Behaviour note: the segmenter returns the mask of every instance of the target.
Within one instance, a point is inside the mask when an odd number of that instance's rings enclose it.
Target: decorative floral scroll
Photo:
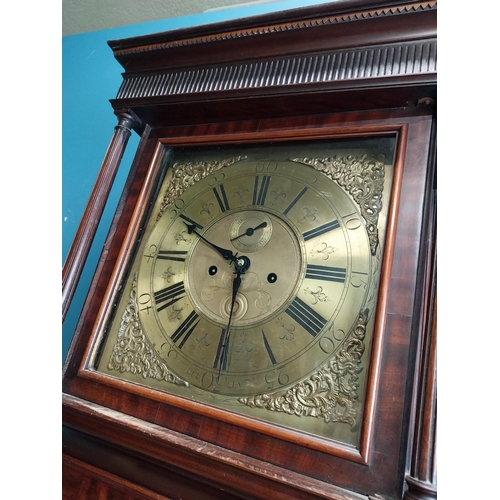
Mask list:
[[[379,241],[378,234],[378,219],[382,206],[382,196],[384,187],[385,163],[383,155],[371,158],[366,154],[361,155],[342,157],[335,156],[328,158],[293,158],[289,160],[311,166],[335,181],[349,193],[360,208],[361,214],[365,220],[372,255],[375,255]]]
[[[127,306],[123,314],[118,334],[117,340],[110,359],[108,363],[108,369],[113,370],[117,370],[122,373],[127,372],[135,374],[141,374],[144,379],[151,378],[158,380],[164,380],[171,383],[179,385],[190,386],[187,382],[172,374],[165,363],[158,357],[146,336],[143,333],[138,314],[138,307],[136,295],[137,276],[135,276],[131,287],[130,294]]]
[[[208,175],[219,170],[224,167],[231,165],[246,158],[242,156],[238,156],[221,160],[204,162],[199,162],[175,163],[172,168],[173,170],[173,176],[165,192],[156,221],[160,219],[166,210],[174,200],[181,196],[187,189]]]
[[[333,422],[348,423],[353,429],[357,423],[358,375],[362,371],[361,360],[364,350],[364,340],[369,314],[367,309],[361,312],[349,338],[338,353],[330,359],[328,363],[307,379],[286,390],[239,399],[240,402],[248,406],[299,416],[308,416],[322,418],[327,422]]]

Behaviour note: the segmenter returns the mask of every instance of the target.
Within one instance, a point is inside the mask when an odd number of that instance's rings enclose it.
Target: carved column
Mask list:
[[[417,378],[416,412],[412,447],[408,474],[406,478],[407,489],[402,500],[437,500],[437,430],[436,426],[437,418],[437,330],[436,267],[436,253],[434,245],[432,247],[428,253],[428,261],[426,266],[427,282],[429,286],[429,292],[424,304],[424,315],[425,319],[424,334],[420,354],[419,372]],[[428,241],[435,241],[435,234]],[[436,230],[433,224],[432,233]],[[435,211],[433,217],[435,222]]]
[[[436,322],[435,313],[436,309],[434,305],[433,325],[429,343],[427,372],[422,387],[421,402],[422,406],[416,424],[415,437],[410,475],[406,477],[407,489],[403,500],[435,500],[437,496],[437,484],[436,461],[437,448],[436,443],[436,354]]]
[[[118,113],[118,122],[109,145],[98,176],[63,268],[62,277],[62,322],[64,323],[65,318],[73,297],[89,252],[107,200],[133,127],[139,124],[139,120],[131,111]]]

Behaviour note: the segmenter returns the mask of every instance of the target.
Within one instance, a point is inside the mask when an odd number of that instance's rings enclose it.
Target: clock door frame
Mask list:
[[[434,46],[436,3],[397,7],[395,16],[393,2],[378,2],[378,16],[373,15],[373,2],[345,2],[350,9],[333,5],[213,26],[110,42],[117,59],[125,66],[124,83],[112,105],[120,121],[111,143],[118,149],[125,147],[124,130],[141,133],[141,140],[70,347],[63,374],[63,445],[66,456],[164,496],[198,498],[202,489],[206,498],[217,498],[224,489],[230,498],[247,498],[248,483],[256,487],[251,498],[387,498],[431,498],[436,494],[434,461],[435,379],[432,369],[435,357],[435,143],[435,105],[436,79],[434,71],[410,72],[385,77],[378,73],[372,78],[313,81],[314,65],[344,54],[346,68],[361,70],[355,54],[387,53],[399,47],[400,53],[414,58],[418,48]],[[122,246],[135,211],[142,210],[140,192],[148,177],[159,142],[172,143],[269,140],[279,137],[293,138],[369,134],[375,135],[382,131],[400,134],[397,161],[402,167],[389,232],[394,244],[383,269],[385,277],[377,316],[382,333],[372,355],[367,417],[360,453],[336,444],[333,451],[324,442],[310,448],[298,432],[295,440],[281,439],[280,434],[265,432],[265,424],[248,422],[245,426],[232,417],[172,404],[169,398],[152,389],[136,387],[88,370],[88,358],[96,324],[109,291],[115,286],[113,270],[118,259],[124,259]],[[272,73],[277,68],[296,76],[297,84],[272,83]],[[246,68],[252,68],[259,83],[234,90]],[[307,24],[309,30],[299,39],[289,35],[299,21]],[[107,156],[102,168],[116,169],[119,159]],[[82,255],[90,235],[82,228],[83,241],[75,245]],[[206,60],[203,49],[208,39],[214,49]],[[181,87],[164,86],[170,74]],[[250,31],[252,43],[238,35]],[[372,14],[357,20],[361,9]],[[98,192],[105,189],[96,182]]]

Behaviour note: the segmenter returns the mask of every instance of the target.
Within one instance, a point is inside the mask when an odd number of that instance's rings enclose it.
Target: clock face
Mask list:
[[[97,370],[140,384],[291,427],[355,443],[361,415],[379,277],[384,230],[392,172],[393,137],[357,141],[302,143],[298,146],[282,145],[173,150],[163,162],[170,165],[144,226],[144,234],[128,273],[112,324],[102,342]],[[343,424],[348,431],[331,429],[334,423]]]
[[[190,384],[204,390],[231,396],[255,395],[280,386],[290,385],[309,375],[329,358],[336,340],[342,339],[354,326],[365,301],[371,277],[369,241],[357,206],[336,183],[307,166],[286,161],[263,163],[243,160],[205,178],[187,190],[177,199],[176,208],[168,210],[161,218],[146,243],[146,253],[150,258],[142,260],[138,275],[137,291],[142,306],[139,313],[141,323],[172,371]],[[241,274],[241,284],[236,295],[230,324],[233,285],[237,269],[235,262],[226,259],[216,246],[232,253],[235,259],[244,258],[247,268]],[[279,380],[274,380],[276,371],[280,373]]]

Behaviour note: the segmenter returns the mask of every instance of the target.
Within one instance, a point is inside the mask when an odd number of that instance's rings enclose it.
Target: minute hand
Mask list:
[[[237,256],[230,250],[224,249],[212,243],[206,239],[199,233],[195,230],[196,226],[185,223],[188,229],[189,234],[195,233],[199,237],[205,242],[219,252],[225,260],[232,262],[236,262]]]
[[[237,269],[236,276],[233,282],[231,303],[229,317],[225,333],[224,339],[223,350],[219,367],[219,372],[216,380],[219,381],[222,368],[226,369],[230,335],[230,328],[232,323],[232,319],[237,293],[242,282],[241,275],[244,271]]]

